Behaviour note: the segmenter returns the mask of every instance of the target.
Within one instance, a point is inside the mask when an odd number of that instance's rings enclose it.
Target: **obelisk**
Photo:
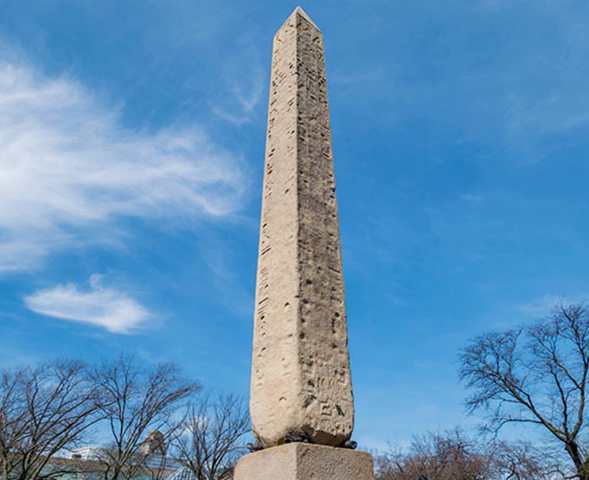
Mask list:
[[[315,470],[318,462],[323,470],[312,474],[319,480],[370,479],[372,474],[372,460],[368,454],[337,447],[350,446],[354,418],[338,216],[336,202],[323,42],[321,31],[301,8],[297,7],[275,35],[273,45],[255,309],[250,408],[254,433],[262,451],[248,455],[239,462],[236,471],[236,480],[297,479]]]

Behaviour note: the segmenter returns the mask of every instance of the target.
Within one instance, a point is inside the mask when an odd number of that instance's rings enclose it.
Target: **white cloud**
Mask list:
[[[111,332],[120,334],[131,333],[138,328],[145,325],[151,316],[150,312],[136,301],[121,291],[103,286],[99,275],[92,275],[90,279],[90,288],[84,291],[74,284],[70,283],[38,291],[24,298],[25,305],[31,310],[39,314],[64,320],[88,324],[102,327]]]
[[[195,126],[164,129],[151,132],[130,130],[121,126],[118,110],[104,104],[89,90],[68,76],[48,78],[26,64],[5,60],[8,54],[0,50],[0,272],[32,269],[51,252],[65,247],[112,241],[112,233],[121,217],[131,217],[144,219],[218,217],[229,215],[238,210],[244,190],[244,173],[238,156],[214,144],[201,129]]]

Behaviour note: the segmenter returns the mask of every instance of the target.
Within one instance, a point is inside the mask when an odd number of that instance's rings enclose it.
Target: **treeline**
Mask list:
[[[540,448],[529,442],[484,441],[457,430],[448,432],[424,435],[415,438],[409,448],[402,451],[393,450],[377,453],[375,457],[376,480],[547,480],[572,478],[564,469],[560,458],[548,450]]]
[[[139,363],[135,358],[123,356],[115,360],[94,366],[71,360],[54,361],[36,366],[11,369],[2,372],[0,382],[0,479],[5,480],[39,480],[64,477],[74,474],[87,474],[93,478],[112,480],[146,478],[156,480],[168,477],[176,470],[184,468],[198,480],[216,480],[229,470],[243,450],[244,435],[250,430],[248,411],[241,399],[231,396],[208,397],[201,392],[201,386],[182,377],[177,366],[167,363],[150,366]],[[98,440],[101,446],[93,449],[89,458],[67,454],[78,447],[86,446]]]

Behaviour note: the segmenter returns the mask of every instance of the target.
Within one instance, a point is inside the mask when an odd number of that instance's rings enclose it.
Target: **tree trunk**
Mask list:
[[[583,460],[579,447],[575,441],[570,441],[565,444],[565,448],[575,466],[576,473],[579,480],[589,480],[589,459]]]
[[[579,480],[589,480],[589,470],[586,465],[581,465],[581,466],[577,468],[577,475]]]

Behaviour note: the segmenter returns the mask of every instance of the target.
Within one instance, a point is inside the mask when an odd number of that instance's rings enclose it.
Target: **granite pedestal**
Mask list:
[[[343,448],[337,448],[320,445],[301,443],[293,443],[262,450],[242,457],[235,468],[234,480],[373,480],[373,463],[371,455],[367,453]]]

